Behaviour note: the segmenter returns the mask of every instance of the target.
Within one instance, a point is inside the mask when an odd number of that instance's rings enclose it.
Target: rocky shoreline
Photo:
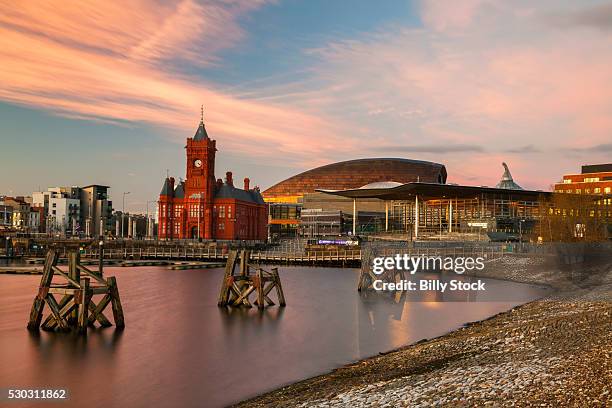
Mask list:
[[[434,339],[428,340],[346,366],[327,374],[299,382],[238,404],[242,407],[292,406],[297,407],[356,407],[377,406],[381,407],[472,406],[556,406],[595,407],[612,405],[612,264],[608,262],[593,265],[581,264],[563,268],[553,265],[544,257],[508,257],[491,263],[484,274],[478,276],[549,285],[555,289],[555,293],[544,299],[526,304]]]

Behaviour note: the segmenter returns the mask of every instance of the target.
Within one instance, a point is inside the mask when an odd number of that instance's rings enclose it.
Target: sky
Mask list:
[[[185,139],[195,134],[202,104],[208,134],[217,141],[216,176],[232,170],[236,181],[248,176],[262,190],[296,173],[338,161],[369,157],[401,157],[445,163],[451,183],[494,186],[503,174],[502,161],[507,162],[517,183],[526,188],[547,190],[565,174],[579,172],[582,164],[612,162],[612,1],[517,0],[411,1],[236,0],[118,1],[93,2],[80,0],[18,2],[0,1],[0,194],[23,195],[52,186],[108,184],[115,209],[121,209],[123,192],[127,192],[125,210],[144,212],[148,201],[156,200],[167,172],[177,178],[185,176]]]

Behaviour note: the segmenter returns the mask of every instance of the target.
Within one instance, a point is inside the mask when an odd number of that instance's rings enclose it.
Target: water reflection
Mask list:
[[[281,326],[280,324],[284,313],[285,308],[281,307],[274,307],[261,310],[255,307],[251,308],[243,307],[236,308],[226,307],[219,307],[218,311],[221,321],[221,336],[227,340],[229,344],[240,344],[245,345],[248,340],[251,336],[256,336],[261,334],[277,332]]]
[[[220,308],[215,305],[223,270],[171,271],[161,268],[109,268],[106,273],[117,276],[127,323],[124,332],[111,328],[89,330],[87,337],[43,332],[30,334],[25,328],[32,300],[39,282],[38,276],[0,276],[0,386],[62,386],[70,388],[71,402],[61,406],[87,406],[94,407],[123,406],[188,407],[223,406],[298,380],[320,374],[347,363],[423,339],[441,335],[470,321],[482,319],[514,306],[519,302],[448,302],[448,297],[437,292],[422,293],[420,299],[407,292],[393,293],[356,292],[358,270],[347,269],[281,267],[280,272],[288,305],[284,308],[274,306],[261,311],[257,308]],[[498,294],[507,291],[517,294],[523,293],[526,300],[542,294],[522,285],[502,282],[492,286]]]
[[[250,308],[244,307],[237,308],[231,307],[219,307],[218,309],[224,323],[231,325],[241,324],[246,321],[250,323],[254,321],[259,323],[264,322],[276,322],[281,319],[285,309],[284,307],[272,307],[261,310],[255,307]]]
[[[89,328],[88,335],[84,336],[80,335],[75,332],[71,333],[57,333],[53,332],[41,333],[41,331],[26,331],[28,335],[31,345],[40,352],[43,359],[49,352],[58,351],[60,347],[63,352],[71,357],[79,358],[86,353],[88,349],[88,345],[97,349],[110,355],[114,354],[125,331],[121,329],[109,328],[97,328]]]

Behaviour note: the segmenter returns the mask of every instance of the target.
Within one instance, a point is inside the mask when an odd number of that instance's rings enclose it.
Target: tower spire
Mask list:
[[[207,139],[208,137],[204,124],[203,117],[203,105],[201,105],[201,119],[197,130],[195,135],[193,139],[196,141]]]

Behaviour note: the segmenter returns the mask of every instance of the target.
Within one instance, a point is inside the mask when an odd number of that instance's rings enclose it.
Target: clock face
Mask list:
[[[202,161],[199,159],[195,160],[194,163],[195,167],[200,168],[202,165]]]

